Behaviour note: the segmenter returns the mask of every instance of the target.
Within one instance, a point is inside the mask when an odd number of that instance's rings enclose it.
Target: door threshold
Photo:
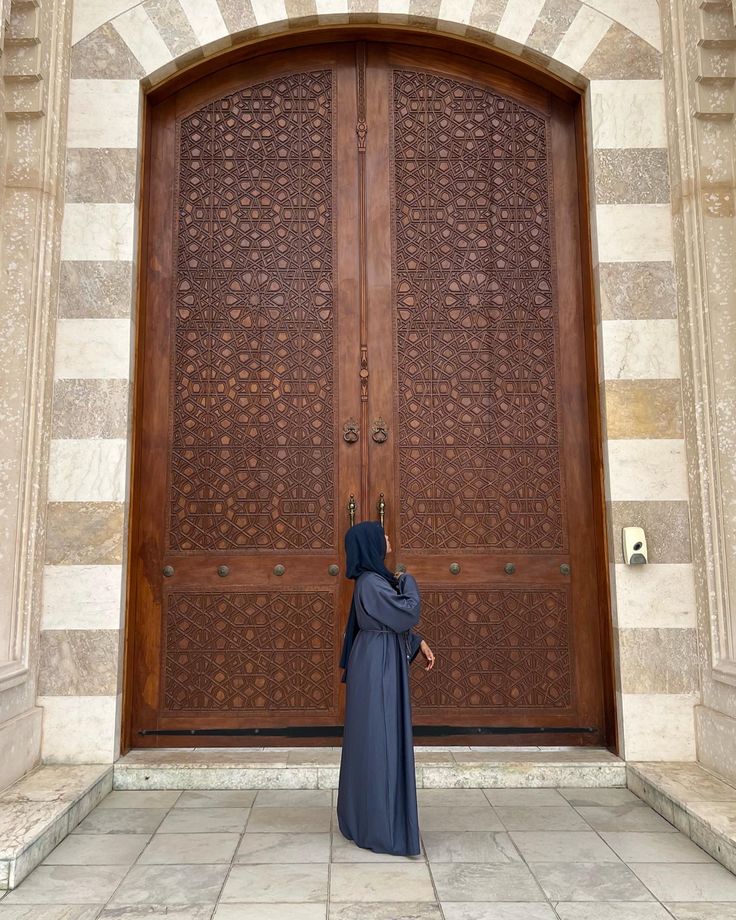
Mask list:
[[[115,762],[113,783],[115,789],[248,789],[271,788],[297,789],[336,788],[339,782],[340,747],[233,748],[169,748],[132,750]],[[418,744],[415,748],[417,788],[617,787],[626,785],[625,762],[604,748],[585,747],[554,749],[524,748],[424,747]]]

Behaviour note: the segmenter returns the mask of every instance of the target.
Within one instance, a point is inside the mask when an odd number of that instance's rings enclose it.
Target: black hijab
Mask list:
[[[384,578],[396,590],[399,582],[396,577],[385,565],[386,542],[383,527],[378,521],[367,521],[354,525],[348,529],[345,535],[346,563],[346,574],[348,578],[356,579],[365,572],[374,572]],[[349,618],[344,635],[343,646],[339,665],[343,670],[341,681],[346,682],[347,665],[353,642],[358,630],[354,588]]]

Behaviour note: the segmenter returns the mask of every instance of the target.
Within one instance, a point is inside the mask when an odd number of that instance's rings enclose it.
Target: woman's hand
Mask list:
[[[430,670],[433,668],[435,661],[435,657],[432,651],[425,640],[421,640],[420,649],[427,663],[424,670]]]

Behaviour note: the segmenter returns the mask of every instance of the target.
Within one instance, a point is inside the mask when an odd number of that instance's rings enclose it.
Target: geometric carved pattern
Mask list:
[[[473,589],[459,590],[431,587],[422,591],[421,633],[436,654],[439,666],[431,671],[415,670],[412,679],[412,703],[415,713],[440,707],[474,710],[482,708],[569,707],[572,703],[571,666],[568,630],[568,593],[566,589],[554,590]]]
[[[402,500],[401,549],[485,551],[508,548],[545,552],[565,549],[560,470],[556,388],[557,322],[554,300],[546,118],[514,101],[473,85],[426,73],[395,70],[392,132],[393,238],[393,284],[398,368],[399,468]]]
[[[334,545],[334,458],[333,183],[333,75],[326,70],[279,77],[225,96],[181,120],[178,131],[178,222],[172,338],[174,359],[171,387],[171,467],[168,548],[175,552],[327,549]]]
[[[163,656],[162,708],[169,711],[245,711],[256,712],[303,710],[330,710],[335,704],[334,655],[334,595],[329,592],[258,592],[248,593],[170,593],[164,621]]]

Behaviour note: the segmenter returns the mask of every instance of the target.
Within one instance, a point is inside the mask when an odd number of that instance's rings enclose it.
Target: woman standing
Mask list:
[[[337,807],[340,832],[361,847],[381,853],[400,855],[420,854],[408,666],[421,649],[430,670],[435,659],[427,643],[411,629],[419,620],[420,600],[416,582],[410,574],[395,575],[386,568],[384,558],[392,547],[379,522],[364,522],[351,527],[346,534],[347,576],[356,580],[340,664],[345,670],[343,678],[347,685],[346,708]]]

